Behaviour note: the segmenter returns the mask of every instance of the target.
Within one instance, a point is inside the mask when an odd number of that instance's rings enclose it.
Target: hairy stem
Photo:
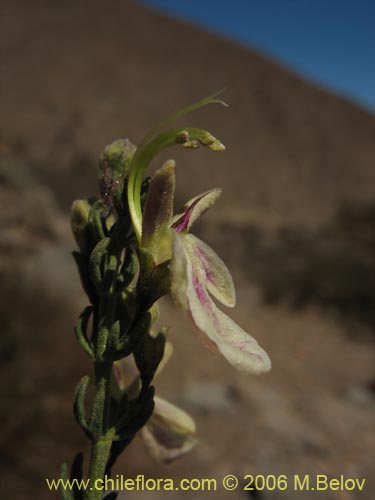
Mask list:
[[[90,485],[84,496],[84,500],[99,500],[104,490],[102,489],[105,471],[109,458],[114,434],[114,430],[109,427],[111,388],[111,383],[113,363],[112,361],[103,360],[102,356],[105,351],[116,305],[116,295],[112,293],[101,297],[98,314],[99,318],[98,324],[93,326],[93,330],[97,330],[96,335],[95,350],[96,360],[94,365],[95,379],[95,393],[91,409],[90,424],[91,431],[95,440],[92,444],[91,449],[90,461],[88,479],[90,479]]]
[[[90,485],[84,497],[85,500],[96,500],[100,499],[104,490],[100,490],[103,486],[103,480],[110,453],[113,440],[114,430],[109,428],[109,418],[110,390],[112,370],[112,363],[107,363],[95,362],[95,394],[91,414],[91,428],[95,437],[95,441],[92,445],[88,478],[90,479]]]

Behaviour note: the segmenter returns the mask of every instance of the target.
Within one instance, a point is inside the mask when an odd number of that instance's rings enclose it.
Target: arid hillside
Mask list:
[[[269,60],[235,44],[206,33],[192,26],[169,19],[128,2],[72,1],[65,2],[36,0],[32,3],[20,0],[3,0],[1,10],[2,73],[1,82],[1,129],[3,145],[25,158],[51,183],[66,207],[72,194],[92,193],[93,182],[85,187],[85,174],[92,179],[92,163],[105,145],[118,136],[130,136],[136,143],[155,122],[179,107],[225,87],[224,99],[231,105],[228,110],[218,107],[205,110],[186,120],[203,125],[221,138],[228,148],[227,154],[211,158],[206,152],[181,154],[179,177],[186,193],[216,185],[226,187],[220,207],[224,216],[251,217],[256,211],[265,216],[314,219],[330,211],[343,199],[361,199],[374,195],[375,171],[374,118],[367,112],[308,83]]]
[[[73,327],[85,301],[70,252],[75,246],[69,230],[69,207],[75,198],[97,194],[97,157],[107,144],[120,137],[128,137],[136,144],[154,124],[176,109],[225,87],[223,98],[230,107],[210,106],[180,121],[207,129],[227,144],[226,152],[170,150],[160,158],[174,157],[177,161],[177,202],[181,202],[213,187],[222,187],[223,195],[196,230],[230,265],[237,287],[238,305],[230,314],[266,348],[274,365],[270,375],[250,379],[233,372],[222,359],[203,349],[181,311],[166,299],[162,308],[176,352],[157,384],[157,391],[188,410],[196,420],[200,442],[189,456],[168,467],[154,465],[137,438],[117,464],[115,473],[135,477],[139,472],[154,477],[222,477],[227,474],[322,474],[367,478],[364,492],[327,492],[327,500],[370,500],[375,485],[371,472],[373,463],[374,331],[375,118],[369,112],[306,81],[258,53],[127,1],[71,0],[2,0],[0,8],[0,263],[0,359],[2,374],[0,384],[0,453],[2,496],[16,500],[59,498],[46,489],[44,478],[57,477],[61,461],[71,459],[79,448],[87,452],[87,445],[73,419],[71,405],[76,383],[91,368],[74,340]],[[251,498],[284,500],[314,498],[313,492],[255,492]],[[123,497],[131,499],[151,498],[152,493],[130,493]],[[233,500],[250,498],[240,489],[230,495]],[[222,498],[223,490],[207,493],[207,498]],[[192,493],[179,493],[175,500],[194,498]]]

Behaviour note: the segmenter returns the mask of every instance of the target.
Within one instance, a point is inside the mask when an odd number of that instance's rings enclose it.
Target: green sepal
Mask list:
[[[89,269],[91,278],[99,294],[102,295],[105,293],[103,283],[103,279],[105,263],[104,261],[105,253],[110,243],[110,238],[104,238],[98,242],[93,250],[90,255],[89,260]]]
[[[90,358],[95,359],[94,351],[90,342],[87,336],[87,327],[89,319],[93,310],[92,306],[87,306],[81,314],[76,325],[75,330],[76,337],[83,350],[88,354]]]
[[[139,286],[143,286],[143,283],[146,282],[152,271],[155,267],[155,262],[153,256],[151,252],[148,248],[142,247],[137,248],[138,253],[138,257],[140,265],[140,274],[138,282]]]
[[[155,336],[151,336],[148,332],[143,336],[142,340],[134,351],[134,358],[141,377],[142,383],[146,386],[151,382],[160,363],[163,357],[166,339],[167,330],[164,329]]]
[[[149,307],[163,296],[170,292],[170,272],[169,267],[170,261],[168,260],[155,267],[152,272],[147,283],[148,293]]]
[[[142,310],[147,310],[159,299],[170,292],[170,283],[169,260],[157,265],[154,264],[153,256],[149,250],[141,247],[138,250],[141,272],[137,283],[138,301]]]
[[[78,423],[86,435],[90,440],[93,440],[93,436],[88,423],[87,419],[85,406],[84,402],[89,382],[89,376],[85,375],[80,381],[77,386],[75,395],[75,399],[73,408],[75,417]]]
[[[91,279],[89,269],[88,258],[83,255],[77,251],[73,251],[72,254],[77,266],[82,286],[91,303],[96,303],[98,299],[97,291]]]

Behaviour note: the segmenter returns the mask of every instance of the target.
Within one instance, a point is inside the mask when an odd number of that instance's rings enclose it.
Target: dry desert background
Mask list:
[[[250,378],[236,373],[224,361],[201,346],[183,314],[168,300],[163,304],[164,323],[171,325],[170,337],[176,352],[157,384],[157,391],[190,412],[197,422],[199,442],[190,455],[167,467],[155,464],[137,437],[115,466],[115,473],[133,477],[142,472],[148,477],[222,477],[227,474],[320,474],[367,478],[364,492],[324,492],[327,500],[371,499],[374,488],[374,424],[375,170],[374,116],[369,112],[298,77],[274,61],[244,47],[127,1],[39,0],[2,0],[0,20],[1,55],[0,134],[0,322],[1,326],[0,349],[0,452],[2,496],[13,500],[59,498],[45,488],[45,478],[57,477],[61,461],[70,460],[79,449],[88,452],[85,438],[74,421],[71,406],[76,383],[91,367],[74,340],[73,325],[86,302],[70,252],[75,247],[69,228],[69,207],[75,198],[97,194],[97,157],[107,144],[120,137],[128,137],[135,143],[166,114],[224,87],[229,108],[208,107],[181,121],[208,128],[228,146],[221,156],[207,151],[167,151],[177,161],[178,203],[215,186],[222,187],[224,193],[214,209],[208,212],[196,231],[223,257],[232,271],[237,288],[238,303],[231,316],[258,339],[273,361],[273,370],[265,376]],[[237,492],[230,493],[230,499],[302,499],[315,497],[307,492]],[[124,499],[163,498],[167,493],[129,492]],[[223,491],[199,493],[199,498],[223,498]],[[172,498],[197,498],[197,493],[182,492]]]

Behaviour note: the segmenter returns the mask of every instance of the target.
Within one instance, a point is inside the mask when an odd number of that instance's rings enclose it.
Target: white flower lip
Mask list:
[[[186,297],[184,304],[194,324],[197,333],[205,345],[213,351],[219,351],[233,367],[242,372],[249,374],[260,374],[269,371],[271,367],[271,362],[267,354],[252,337],[219,309],[211,298],[209,292],[217,299],[225,305],[234,305],[235,300],[233,283],[229,272],[219,257],[210,249],[203,262],[201,257],[202,249],[210,248],[194,236],[175,233],[174,240],[174,249],[171,267],[172,275],[177,267],[174,258],[185,266],[184,281],[180,270],[178,284],[174,288],[174,294],[178,303],[182,303],[181,296]],[[184,257],[180,258],[183,251]],[[172,284],[175,281],[172,276]]]

